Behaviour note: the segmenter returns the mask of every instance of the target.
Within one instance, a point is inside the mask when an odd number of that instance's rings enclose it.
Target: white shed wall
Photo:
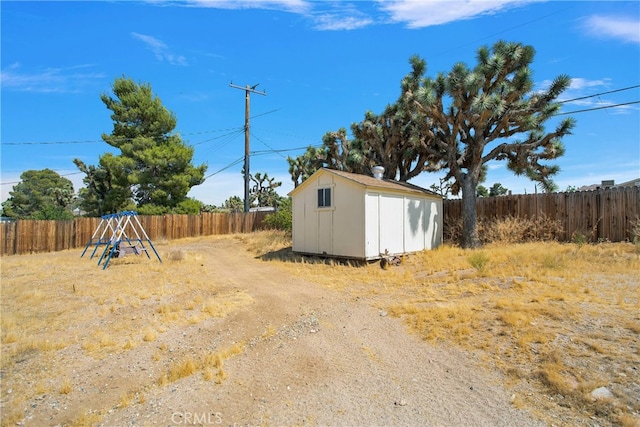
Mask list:
[[[442,223],[443,219],[442,200],[434,197],[375,189],[370,190],[360,184],[325,171],[310,178],[300,187],[293,198],[293,252],[319,254],[362,259],[376,259],[386,250],[392,254],[398,254],[436,248],[442,241]],[[331,208],[317,208],[318,188],[331,188]]]
[[[443,199],[427,199],[426,211],[424,217],[423,217],[426,222],[425,245],[425,249],[430,250],[436,248],[442,244],[443,236],[443,221],[444,217],[443,206]]]
[[[365,201],[366,209],[366,247],[365,258],[372,259],[387,251],[391,254],[399,254],[436,248],[442,242],[442,201],[434,198],[375,192],[367,192]]]
[[[293,198],[292,213],[293,226],[292,241],[292,247],[293,251],[300,252],[317,253],[317,215],[315,211],[307,207],[313,203],[317,203],[317,194],[309,191],[304,191],[299,193]]]
[[[404,225],[405,227],[404,196],[398,195],[380,194],[379,199],[379,249],[379,253],[386,253],[395,254],[404,252]]]
[[[405,221],[405,252],[413,252],[433,249],[440,245],[442,241],[442,223],[443,219],[442,206],[442,200],[427,198],[419,198],[407,197],[405,200],[405,210],[406,214]]]
[[[379,193],[367,193],[365,196],[365,207],[366,215],[364,219],[365,223],[365,253],[364,258],[368,259],[377,258],[380,254],[380,244],[379,240],[380,224],[378,220],[379,216]]]
[[[404,201],[405,222],[404,227],[404,252],[415,252],[424,250],[426,246],[427,220],[425,220],[428,202],[427,199],[411,198],[406,197]]]
[[[329,174],[320,174],[313,182],[305,183],[305,188],[297,194],[293,201],[293,251],[298,252],[360,258],[364,258],[364,190],[357,185]],[[331,188],[332,192],[331,199],[332,206],[328,208],[317,208],[317,192],[319,188]]]

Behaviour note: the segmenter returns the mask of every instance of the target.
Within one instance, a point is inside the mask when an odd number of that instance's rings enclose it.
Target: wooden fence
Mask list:
[[[626,187],[583,192],[519,195],[479,198],[477,202],[478,220],[511,217],[534,219],[544,216],[548,219],[559,222],[562,228],[556,236],[559,241],[570,241],[575,231],[593,236],[593,240],[608,240],[614,242],[633,240],[633,225],[640,215],[640,187]],[[100,223],[100,218],[78,218],[72,221],[49,221],[21,220],[0,223],[0,256],[55,251],[85,247]],[[141,224],[152,241],[165,239],[170,240],[192,237],[250,232],[263,229],[263,222],[266,212],[252,212],[247,214],[208,213],[189,215],[138,216]],[[446,225],[460,220],[462,209],[461,200],[453,199],[444,201],[444,219]]]
[[[0,256],[41,252],[48,252],[85,247],[100,224],[101,218],[77,218],[69,221],[23,220],[4,222],[0,224]],[[249,213],[204,213],[197,215],[138,216],[140,223],[146,232],[151,241],[181,239],[181,238],[251,232],[264,228],[263,221],[268,212],[251,212]]]
[[[591,237],[593,241],[606,240],[614,242],[633,240],[633,226],[640,216],[640,187],[621,187],[591,191],[560,193],[549,193],[478,198],[477,203],[477,220],[488,220],[510,216],[517,218],[538,219],[545,215],[547,219],[560,222],[561,229],[555,236],[560,241],[570,241],[575,232]],[[444,204],[444,212],[445,224],[462,219],[462,201],[457,200],[446,200]]]

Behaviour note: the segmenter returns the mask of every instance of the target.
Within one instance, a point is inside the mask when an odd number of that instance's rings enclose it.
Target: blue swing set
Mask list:
[[[143,253],[151,260],[145,241],[161,263],[162,261],[159,255],[138,219],[137,213],[133,211],[125,211],[120,213],[104,215],[94,233],[82,252],[81,257],[83,257],[90,246],[95,246],[91,254],[90,259],[94,257],[101,246],[105,246],[98,261],[98,265],[102,265],[103,270],[106,269],[111,258],[115,256],[119,258],[123,257],[127,254],[134,254],[139,255]]]

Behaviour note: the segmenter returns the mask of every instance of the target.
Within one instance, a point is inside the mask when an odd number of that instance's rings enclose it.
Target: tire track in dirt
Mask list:
[[[203,261],[204,268],[216,270],[216,282],[223,283],[224,290],[247,292],[253,299],[253,303],[223,318],[190,327],[168,331],[163,341],[173,340],[178,357],[203,349],[224,348],[237,343],[247,343],[243,352],[226,360],[224,364],[225,379],[220,383],[205,379],[198,373],[161,387],[147,388],[145,401],[120,409],[113,409],[102,419],[101,426],[158,424],[165,425],[293,425],[514,426],[543,425],[513,406],[497,375],[483,371],[458,350],[432,346],[408,334],[398,319],[383,316],[367,303],[348,300],[344,295],[316,284],[303,282],[285,274],[274,265],[254,258],[241,243],[233,239],[223,239],[198,250],[207,250],[209,254]]]

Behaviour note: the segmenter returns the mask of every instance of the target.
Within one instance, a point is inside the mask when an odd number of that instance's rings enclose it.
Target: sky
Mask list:
[[[77,192],[84,176],[72,162],[76,158],[95,166],[104,152],[118,152],[100,138],[113,130],[111,114],[99,97],[110,94],[115,78],[126,77],[151,86],[154,94],[177,118],[176,132],[194,149],[194,165],[207,164],[206,182],[191,189],[189,196],[218,207],[231,196],[243,197],[245,91],[231,86],[258,86],[250,98],[250,171],[265,173],[283,184],[276,191],[284,196],[294,188],[285,159],[302,155],[308,146],[321,146],[323,134],[360,122],[368,110],[379,114],[400,95],[400,80],[410,72],[409,58],[415,54],[426,60],[428,77],[447,72],[459,61],[474,67],[478,48],[503,40],[529,44],[537,51],[531,67],[536,90],[543,90],[557,75],[571,76],[571,87],[561,95],[561,114],[546,122],[548,131],[568,115],[577,121],[572,134],[563,139],[566,155],[552,162],[561,168],[554,180],[561,190],[613,180],[618,183],[640,178],[640,1],[555,1],[495,0],[438,1],[424,0],[352,1],[261,0],[213,1],[5,1],[0,2],[1,33],[0,94],[1,201],[5,200],[24,171],[50,168],[72,181]],[[507,170],[504,162],[491,162],[484,186],[500,183],[515,194],[538,192],[534,183]],[[444,174],[424,173],[409,182],[427,188]]]

